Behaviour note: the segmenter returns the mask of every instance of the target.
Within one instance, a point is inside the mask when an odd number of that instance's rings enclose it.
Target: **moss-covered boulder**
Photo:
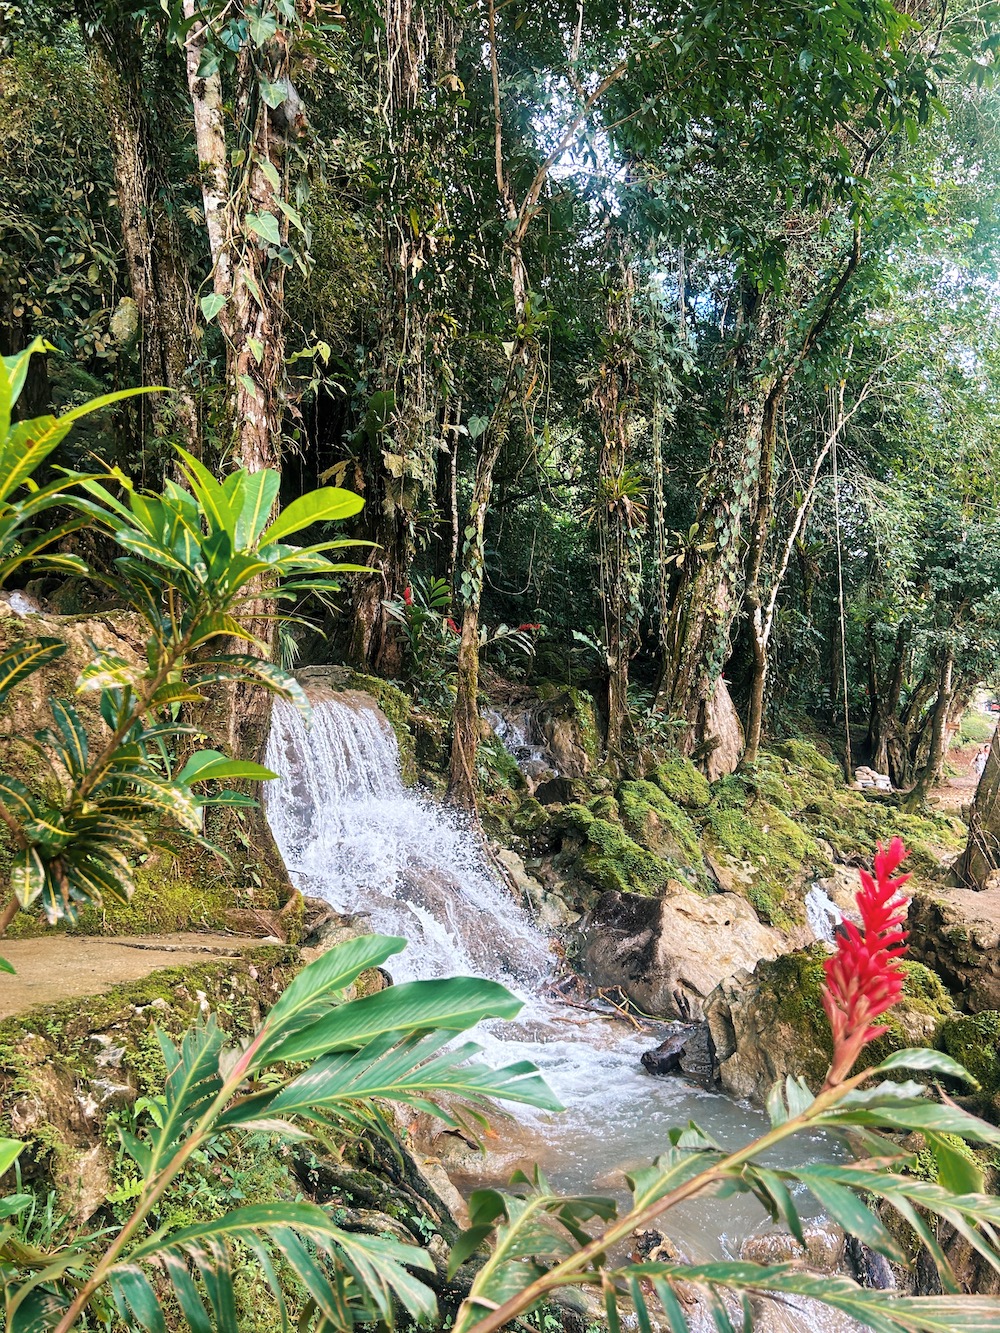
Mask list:
[[[689,809],[700,809],[708,805],[711,799],[711,791],[707,778],[698,770],[690,759],[674,751],[660,762],[649,776],[674,803]]]
[[[814,1090],[821,1085],[833,1054],[831,1031],[821,1001],[826,949],[820,944],[759,964],[751,975],[724,982],[704,1005],[716,1051],[717,1071],[723,1087],[732,1095],[763,1102],[773,1083],[790,1075],[803,1077]],[[901,964],[906,975],[903,1000],[882,1019],[889,1030],[869,1045],[863,1058],[866,1064],[876,1063],[896,1050],[914,1046],[933,1046],[955,1006],[940,979],[922,964],[907,960]]]
[[[593,887],[602,891],[655,895],[664,889],[674,870],[668,861],[647,850],[631,837],[617,818],[597,815],[581,804],[565,807],[559,819],[560,826],[571,835],[571,851],[580,875]]]
[[[624,782],[619,789],[618,797],[623,821],[631,833],[639,838],[644,846],[658,855],[670,858],[684,865],[701,866],[702,858],[697,829],[689,816],[654,783],[646,781]]]
[[[943,1050],[959,1061],[980,1084],[983,1092],[988,1098],[996,1098],[1000,1093],[1000,1011],[988,1010],[972,1015],[956,1015],[946,1020],[940,1032],[940,1044]]]
[[[735,778],[722,782],[708,810],[702,843],[712,866],[725,889],[743,893],[764,920],[779,927],[801,918],[802,887],[806,879],[828,864],[821,848],[809,832],[772,802],[747,792],[744,784]]]

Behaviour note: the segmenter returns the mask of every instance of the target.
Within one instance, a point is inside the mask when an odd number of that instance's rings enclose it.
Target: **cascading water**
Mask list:
[[[555,1003],[540,993],[552,961],[547,941],[490,867],[480,842],[460,816],[402,784],[396,736],[367,696],[348,693],[316,699],[309,730],[291,705],[276,701],[266,762],[280,777],[266,786],[269,823],[293,882],[305,893],[326,899],[339,911],[363,918],[373,931],[404,936],[411,945],[391,962],[398,980],[475,973],[502,981],[526,1002],[517,1022],[482,1025],[476,1034],[493,1064],[532,1058],[568,1109],[556,1117],[518,1107],[517,1119],[530,1130],[524,1159],[539,1160],[559,1189],[582,1191],[613,1187],[623,1167],[650,1160],[665,1148],[668,1128],[694,1120],[734,1149],[768,1126],[761,1113],[677,1078],[656,1079],[644,1073],[638,1059],[651,1040],[616,1022]],[[704,1200],[670,1211],[670,1235],[694,1259],[737,1256],[744,1238],[765,1224],[763,1212],[753,1199]],[[858,1326],[816,1308],[788,1327],[843,1333]],[[773,1160],[790,1162],[804,1151],[828,1151],[818,1139],[807,1149],[800,1145]],[[807,1197],[801,1199],[804,1216],[812,1216]]]

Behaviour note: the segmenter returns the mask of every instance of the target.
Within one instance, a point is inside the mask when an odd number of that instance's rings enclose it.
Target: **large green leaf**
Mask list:
[[[270,1053],[270,1060],[310,1060],[337,1050],[356,1049],[386,1033],[431,1032],[437,1030],[464,1031],[486,1017],[515,1018],[523,1003],[497,982],[474,978],[457,977],[405,983],[343,1005],[304,1028],[279,1041]]]
[[[375,1098],[425,1105],[434,1102],[439,1095],[475,1101],[497,1098],[524,1103],[555,1111],[564,1109],[531,1063],[523,1061],[498,1069],[468,1062],[482,1050],[472,1042],[440,1054],[441,1047],[451,1034],[435,1034],[425,1039],[400,1043],[391,1032],[356,1051],[335,1053],[318,1061],[284,1088],[268,1106],[268,1114],[281,1116],[308,1115],[313,1108],[334,1109],[346,1103]]]
[[[4,1174],[14,1164],[26,1145],[22,1141],[6,1138],[0,1138],[0,1175]]]
[[[4,703],[12,689],[35,672],[63,655],[68,645],[62,640],[49,637],[41,637],[36,639],[23,641],[0,654],[0,706]]]
[[[263,534],[262,545],[270,545],[280,541],[287,536],[317,522],[341,520],[357,514],[365,503],[360,496],[338,487],[324,487],[308,493],[296,499],[281,512],[278,517]]]
[[[177,782],[183,785],[210,780],[241,780],[264,781],[276,778],[277,774],[262,765],[246,761],[229,759],[219,751],[207,750],[195,753],[188,759],[183,768],[176,776]]]
[[[268,1013],[264,1026],[264,1036],[254,1067],[259,1067],[276,1042],[312,1023],[342,1001],[344,988],[352,984],[363,971],[381,965],[390,957],[406,948],[406,941],[398,937],[367,935],[339,943],[311,962],[297,975]]]

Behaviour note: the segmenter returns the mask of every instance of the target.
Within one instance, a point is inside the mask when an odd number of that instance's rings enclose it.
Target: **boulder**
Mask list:
[[[577,964],[590,982],[600,988],[619,987],[639,1009],[652,1016],[674,1018],[702,1017],[703,1001],[719,984],[742,969],[752,968],[761,958],[774,958],[782,948],[781,935],[762,924],[748,901],[734,894],[699,895],[672,879],[662,898],[615,891],[604,893],[582,925]]]
[[[960,1007],[974,1013],[986,1010],[1000,1010],[1000,889],[1000,885],[979,891],[957,888],[937,891],[934,895],[916,893],[908,911],[909,954],[937,972],[958,1000]]]
[[[683,1024],[677,1027],[667,1038],[656,1047],[641,1056],[641,1063],[648,1073],[655,1075],[664,1075],[682,1070],[681,1059],[688,1042],[696,1030],[695,1025]]]
[[[802,1077],[814,1091],[822,1084],[832,1056],[832,1038],[821,1000],[825,946],[817,945],[759,963],[752,973],[742,972],[723,982],[707,999],[704,1010],[715,1051],[715,1071],[724,1089],[732,1096],[763,1103],[774,1083],[787,1077]],[[937,976],[920,964],[908,960],[902,964],[905,974],[903,1000],[885,1017],[887,1031],[868,1047],[866,1058],[873,1063],[899,1048],[932,1045],[952,1008],[952,1001]]]
[[[845,1235],[843,1229],[829,1221],[805,1222],[802,1229],[805,1245],[804,1249],[791,1233],[783,1230],[771,1230],[754,1233],[745,1239],[740,1250],[740,1259],[765,1266],[801,1261],[815,1271],[830,1273],[841,1271],[845,1256]]]

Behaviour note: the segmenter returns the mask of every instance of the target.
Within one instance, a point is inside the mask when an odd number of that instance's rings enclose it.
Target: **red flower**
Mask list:
[[[517,630],[518,632],[529,631],[535,631],[540,630],[542,624],[529,624],[518,625]]]
[[[412,606],[413,602],[413,595],[411,586],[408,585],[403,591],[403,600],[406,606]]]
[[[451,632],[456,635],[460,635],[461,631],[453,618],[449,617],[446,620],[446,625]]]
[[[856,899],[862,922],[862,931],[846,920],[837,939],[837,952],[824,963],[825,977],[822,1001],[831,1025],[835,1052],[825,1086],[832,1087],[848,1077],[864,1045],[887,1030],[884,1026],[873,1026],[871,1021],[892,1007],[901,997],[905,973],[895,964],[906,951],[905,914],[909,899],[899,892],[911,875],[891,877],[907,854],[901,839],[896,836],[887,850],[880,847],[874,863],[875,878],[863,869],[860,873],[862,887]]]

